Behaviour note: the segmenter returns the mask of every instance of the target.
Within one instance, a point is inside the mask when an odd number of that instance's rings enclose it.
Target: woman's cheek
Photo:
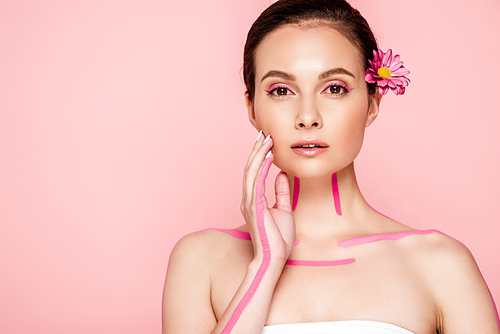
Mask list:
[[[286,169],[286,162],[291,160],[290,153],[293,153],[290,147],[290,143],[286,140],[286,136],[277,129],[274,129],[270,132],[273,139],[273,143],[272,152],[274,156],[273,158],[273,162],[278,168],[282,169]]]
[[[364,111],[357,113],[353,114],[347,121],[343,123],[347,125],[338,133],[342,133],[341,137],[342,145],[344,149],[344,156],[349,160],[354,160],[359,153],[361,149],[364,138],[366,117],[363,115]]]

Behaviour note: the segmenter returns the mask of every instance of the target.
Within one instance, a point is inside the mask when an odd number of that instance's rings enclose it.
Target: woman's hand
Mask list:
[[[271,149],[273,142],[269,134],[266,140],[259,132],[259,137],[254,146],[247,163],[245,170],[243,182],[243,194],[241,206],[241,210],[251,235],[254,251],[254,257],[261,260],[264,256],[264,252],[270,252],[270,261],[284,264],[290,254],[295,242],[295,225],[292,213],[288,180],[286,173],[280,172],[275,179],[276,205],[272,208],[268,208],[268,203],[265,197],[265,182],[273,157],[272,152],[266,160],[266,155]]]

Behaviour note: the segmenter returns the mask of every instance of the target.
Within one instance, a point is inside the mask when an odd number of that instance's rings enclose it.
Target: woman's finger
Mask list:
[[[266,137],[265,144],[264,141],[255,154],[246,171],[245,176],[245,193],[246,205],[249,205],[255,197],[255,187],[256,181],[258,174],[259,168],[262,166],[265,159],[265,155],[270,151],[273,143],[269,135]]]
[[[277,175],[275,182],[275,186],[276,202],[275,208],[288,212],[292,212],[290,200],[290,191],[287,174],[282,171]]]
[[[253,190],[255,201],[253,201],[256,205],[257,209],[262,204],[261,211],[269,207],[267,205],[267,200],[265,196],[265,181],[268,175],[268,173],[274,157],[270,149],[266,154],[262,163],[257,171],[256,176],[254,181]]]
[[[258,150],[262,145],[263,140],[264,141],[262,133],[262,130],[260,130],[248,159],[244,170],[242,184],[243,191],[242,206],[245,201],[246,186],[247,180],[247,172],[251,163],[253,159],[253,158]]]
[[[250,154],[249,158],[247,162],[247,165],[250,165],[249,164],[255,155],[258,149],[262,144],[265,139],[264,137],[265,137],[262,131],[263,130],[260,130],[257,137],[256,141]]]

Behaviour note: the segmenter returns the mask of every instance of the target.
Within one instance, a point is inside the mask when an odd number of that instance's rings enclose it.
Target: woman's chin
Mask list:
[[[274,161],[275,165],[283,171],[300,179],[321,179],[330,178],[332,174],[339,171],[351,163],[344,164],[336,166],[339,162],[335,163],[327,164],[323,161],[321,162],[317,161],[317,162],[308,161],[301,163],[290,164],[290,163],[281,164],[279,161]]]

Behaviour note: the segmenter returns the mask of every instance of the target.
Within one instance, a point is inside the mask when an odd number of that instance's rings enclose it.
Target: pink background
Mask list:
[[[250,25],[271,1],[263,0],[162,1],[140,0],[43,1],[3,0],[0,7],[0,333],[159,333],[161,328],[161,296],[170,251],[177,240],[187,233],[210,227],[229,228],[244,224],[239,210],[243,169],[257,133],[247,120],[241,67],[244,41]],[[372,1],[352,0],[371,24],[383,50],[391,48],[403,58],[413,80],[404,96],[386,95],[378,119],[367,130],[364,146],[355,163],[360,187],[367,201],[379,211],[403,223],[421,229],[436,228],[465,243],[473,253],[496,300],[500,303],[500,270],[497,257],[500,253],[498,208],[500,120],[498,103],[500,3],[496,0],[458,1]],[[274,166],[268,184],[268,197],[273,204],[272,183],[278,170]]]

